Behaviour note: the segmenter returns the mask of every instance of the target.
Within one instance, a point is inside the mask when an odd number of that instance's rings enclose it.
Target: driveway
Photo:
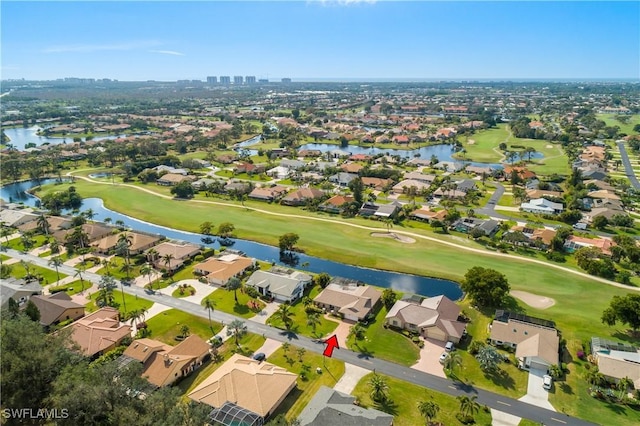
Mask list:
[[[343,321],[339,321],[338,327],[331,333],[323,337],[327,338],[335,334],[337,338],[339,347],[342,348],[346,348],[346,343],[348,334],[350,329],[353,324]],[[328,315],[324,315],[327,320],[336,321],[336,318]]]
[[[414,369],[441,377],[446,379],[442,364],[440,364],[439,359],[440,355],[445,351],[444,347],[447,342],[442,342],[432,339],[424,339],[424,346],[420,351],[420,357],[417,363],[410,367]]]
[[[274,353],[277,349],[281,347],[282,343],[282,342],[273,339],[267,338],[264,343],[260,348],[255,351],[255,353],[259,353],[261,352],[265,354],[267,358]]]
[[[554,407],[548,402],[548,391],[543,388],[543,377],[546,373],[546,371],[532,368],[529,372],[527,394],[518,400],[543,408],[554,411],[556,411]]]
[[[351,394],[351,393],[361,378],[372,371],[349,363],[345,363],[345,372],[343,375],[335,385],[334,388],[337,391],[342,392],[347,394]]]
[[[495,409],[491,409],[492,422],[492,426],[517,426],[520,424],[521,418],[501,411]]]
[[[266,304],[265,308],[256,315],[248,319],[249,321],[258,322],[256,323],[266,324],[267,319],[277,310],[280,304],[276,302],[270,302]]]

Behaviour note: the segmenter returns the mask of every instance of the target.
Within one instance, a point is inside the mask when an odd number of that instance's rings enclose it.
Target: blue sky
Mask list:
[[[112,78],[122,80],[151,80],[204,79],[209,75],[254,75],[258,78],[329,79],[544,79],[621,78],[640,79],[640,2],[447,2],[342,1],[256,2],[16,2],[3,0],[0,4],[1,22],[1,78],[52,79],[66,77]]]

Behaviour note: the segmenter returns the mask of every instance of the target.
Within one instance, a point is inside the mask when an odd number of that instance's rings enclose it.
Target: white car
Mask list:
[[[548,375],[544,375],[543,378],[543,388],[547,390],[550,390],[552,386],[553,380],[552,376]]]
[[[449,354],[447,352],[443,352],[439,358],[439,362],[442,364],[444,364],[446,359],[448,358]]]
[[[448,351],[452,351],[454,348],[454,343],[450,341],[448,341],[445,346],[445,350]]]

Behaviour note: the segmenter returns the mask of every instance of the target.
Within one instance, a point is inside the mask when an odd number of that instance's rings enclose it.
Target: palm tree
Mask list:
[[[162,257],[163,263],[165,266],[168,273],[170,270],[170,266],[171,262],[174,258],[174,256],[172,254],[168,253]]]
[[[112,218],[111,217],[108,217],[104,218],[104,223],[106,224],[110,224],[112,222]]]
[[[383,220],[387,228],[387,233],[390,233],[390,228],[394,227],[393,226],[393,219],[391,218],[387,218]]]
[[[113,304],[114,300],[113,290],[116,288],[116,283],[114,278],[110,276],[104,275],[101,279],[98,285],[99,291],[96,301],[102,301],[105,306],[110,306]]]
[[[57,256],[50,259],[49,264],[50,266],[54,266],[57,276],[57,280],[59,283],[60,279],[59,268],[63,263],[61,257]]]
[[[96,215],[96,213],[92,210],[94,209],[89,208],[89,209],[83,212],[83,216],[89,221],[93,221],[92,220]]]
[[[47,218],[44,214],[42,214],[38,216],[37,221],[37,225],[38,229],[47,236],[49,235],[50,227],[50,225]]]
[[[316,328],[321,322],[321,321],[319,313],[315,312],[310,312],[312,313],[307,314],[307,325],[311,326],[314,334],[316,333]]]
[[[360,340],[364,339],[366,330],[365,330],[363,326],[358,323],[351,327],[348,334],[348,338],[349,338],[353,337],[355,341],[356,346],[359,346],[358,343]]]
[[[33,246],[35,241],[31,238],[31,234],[28,232],[26,232],[22,234],[21,239],[22,244],[25,252],[29,251]]]
[[[180,334],[184,340],[189,334],[190,333],[190,329],[188,325],[185,324],[181,326],[180,330]]]
[[[144,314],[142,309],[135,309],[129,313],[129,319],[131,323],[132,327],[133,326],[135,322],[136,329],[139,323],[139,320]]]
[[[84,265],[78,265],[76,268],[76,272],[74,275],[74,277],[78,276],[81,282],[81,293],[85,292],[84,291],[84,283],[83,279],[82,274],[84,271]]]
[[[370,393],[372,400],[379,403],[385,401],[388,397],[387,393],[389,389],[386,379],[374,372],[369,381],[369,385],[371,389]]]
[[[454,352],[450,352],[444,361],[444,367],[445,369],[450,371],[452,375],[454,374],[454,370],[456,366],[462,367],[462,359],[460,355],[458,353]]]
[[[227,335],[231,336],[232,334],[234,337],[236,346],[239,347],[239,340],[247,331],[247,327],[243,321],[236,319],[231,322],[227,327]]]
[[[150,248],[146,253],[147,260],[152,263],[154,263],[158,258],[159,253],[158,252],[155,248]]]
[[[205,298],[204,302],[204,306],[207,310],[208,314],[209,323],[211,331],[213,332],[213,330],[211,318],[211,313],[216,305],[215,301],[210,298]]]
[[[239,304],[239,303],[237,295],[237,290],[241,288],[242,284],[240,280],[236,277],[233,277],[227,282],[226,287],[228,291],[233,291],[234,293],[234,298],[236,305]]]
[[[280,319],[284,324],[286,329],[289,330],[293,322],[292,317],[293,313],[291,311],[291,307],[288,303],[284,303],[279,306],[277,310],[274,314],[275,317]]]
[[[123,220],[118,219],[118,220],[115,221],[115,224],[118,228],[123,229],[124,229],[125,224]]]
[[[628,388],[633,386],[633,382],[629,377],[625,376],[624,378],[620,379],[616,386],[620,393],[619,399],[622,399],[624,395]]]
[[[487,345],[480,349],[477,355],[476,354],[476,359],[479,361],[480,367],[483,371],[488,372],[494,371],[498,369],[498,364],[502,361],[502,357],[493,346]]]
[[[32,265],[31,262],[26,261],[24,260],[20,260],[20,264],[23,268],[25,271],[25,279],[28,281],[35,277],[32,273],[31,269]]]
[[[426,424],[428,426],[432,423],[431,422],[436,416],[440,408],[438,404],[432,401],[423,401],[418,403],[418,409],[421,415],[425,418]]]
[[[465,416],[473,417],[475,413],[479,413],[480,405],[476,400],[478,395],[474,395],[470,397],[462,395],[457,397],[457,398],[460,403],[460,413]]]
[[[150,264],[146,263],[140,268],[140,274],[141,272],[142,276],[148,276],[149,283],[151,286],[151,278],[153,274],[153,269]]]

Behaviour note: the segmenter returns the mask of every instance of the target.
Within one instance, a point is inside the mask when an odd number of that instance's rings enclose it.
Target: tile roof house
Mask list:
[[[379,178],[373,177],[362,177],[362,182],[364,186],[373,188],[377,190],[382,191],[394,182],[390,179]]]
[[[599,248],[604,255],[611,256],[611,248],[616,245],[615,242],[608,238],[603,237],[593,238],[587,238],[581,237],[574,235],[570,235],[565,241],[564,246],[565,250],[571,253],[580,248],[585,247],[594,247]]]
[[[418,333],[426,338],[430,338],[442,341],[451,341],[458,344],[466,328],[466,324],[458,319],[461,311],[459,306],[442,294],[441,296],[427,298],[418,303],[413,300],[398,300],[389,311],[385,318],[385,323],[391,326],[404,329]]]
[[[87,234],[89,242],[93,242],[98,240],[112,233],[114,228],[105,225],[100,223],[86,223],[81,226],[83,232]],[[54,232],[52,235],[56,240],[60,242],[64,242],[67,235],[72,234],[75,228],[71,228]]]
[[[347,173],[354,173],[356,174],[360,172],[360,171],[365,167],[361,165],[356,163],[345,163],[340,166],[341,170]]]
[[[209,283],[224,286],[233,277],[237,277],[243,273],[248,269],[254,266],[256,260],[234,254],[227,254],[216,258],[210,258],[194,266],[194,272],[205,277]]]
[[[631,379],[634,384],[635,389],[640,389],[640,348],[627,344],[614,342],[594,337],[591,340],[591,352],[595,357],[599,372],[603,374],[608,379],[616,382],[625,377]]]
[[[273,413],[289,393],[296,385],[297,375],[267,362],[260,362],[239,354],[235,354],[216,370],[191,392],[187,395],[192,400],[218,408],[229,402],[259,415],[264,418]]]
[[[362,425],[373,426],[393,426],[393,416],[384,412],[371,408],[365,408],[355,405],[355,397],[335,390],[326,386],[321,386],[309,403],[298,417],[301,426],[333,426],[337,425],[348,426]]]
[[[36,305],[40,313],[40,323],[44,326],[49,326],[67,320],[76,320],[85,316],[85,306],[72,301],[70,296],[64,292],[60,292],[50,295],[40,295],[32,296],[30,300]]]
[[[152,264],[159,270],[165,269],[169,271],[174,271],[181,267],[184,263],[186,261],[201,253],[201,249],[200,246],[194,244],[183,242],[168,242],[168,241],[157,245],[147,251],[147,257]],[[170,262],[167,264],[164,259],[167,254],[171,256]]]
[[[281,186],[274,186],[272,187],[265,187],[255,188],[249,193],[248,197],[254,199],[266,201],[273,201],[278,198],[279,198],[288,192],[288,188]]]
[[[350,203],[354,201],[354,197],[347,195],[335,195],[323,203],[319,206],[319,210],[325,211],[331,213],[340,213],[343,211],[342,206],[347,203]]]
[[[424,190],[428,190],[430,188],[431,184],[427,182],[423,181],[416,180],[410,179],[405,179],[394,185],[392,189],[393,193],[397,194],[401,194],[406,193],[408,189],[412,187],[416,188],[416,192],[420,192]]]
[[[550,365],[559,365],[559,334],[553,322],[514,313],[498,310],[491,325],[490,339],[493,344],[512,347],[516,349],[515,355],[520,360],[522,368],[534,368],[546,371]]]
[[[146,338],[134,340],[124,352],[124,356],[138,361],[143,364],[142,376],[152,384],[158,387],[169,386],[182,378],[187,376],[201,365],[209,356],[210,345],[197,335],[191,335],[174,347],[155,340]]]
[[[405,173],[403,177],[407,180],[418,181],[430,184],[436,179],[436,176],[432,174],[424,174],[420,172],[414,171],[409,172]]]
[[[70,218],[66,217],[58,216],[47,216],[47,222],[49,226],[49,233],[56,232],[56,231],[68,229],[72,227],[72,223]],[[33,220],[16,227],[21,231],[25,232],[39,229],[39,225],[37,220]]]
[[[314,298],[314,302],[320,307],[330,312],[342,315],[344,319],[351,321],[363,321],[369,314],[373,313],[375,309],[379,304],[381,296],[381,292],[370,286],[343,285],[331,283],[318,295]]]
[[[410,218],[424,221],[429,223],[434,220],[438,220],[443,221],[447,214],[446,210],[433,211],[426,208],[422,208],[413,211],[409,214]]]
[[[130,326],[119,321],[119,311],[111,307],[104,307],[78,320],[66,327],[71,328],[71,338],[80,349],[83,354],[91,358],[97,356],[101,355],[115,348],[125,337],[130,336],[131,330]]]
[[[128,240],[131,244],[129,246],[129,251],[131,255],[136,255],[141,253],[145,250],[148,249],[161,240],[161,236],[156,236],[130,231],[125,232],[127,233],[111,234],[91,244],[95,248],[98,253],[108,253],[115,249],[122,235],[126,234]]]
[[[246,285],[256,288],[262,296],[273,297],[276,301],[283,302],[292,302],[302,297],[304,288],[312,282],[312,276],[296,271],[280,271],[274,268],[272,271],[265,271],[259,270],[254,272],[247,281]]]
[[[285,205],[294,206],[302,206],[306,204],[310,200],[319,200],[326,196],[325,195],[324,191],[318,189],[312,188],[302,188],[288,194],[281,200],[281,204]]]
[[[174,173],[167,173],[156,180],[156,184],[163,186],[174,186],[183,181],[194,181],[198,178],[192,175],[185,175]]]

